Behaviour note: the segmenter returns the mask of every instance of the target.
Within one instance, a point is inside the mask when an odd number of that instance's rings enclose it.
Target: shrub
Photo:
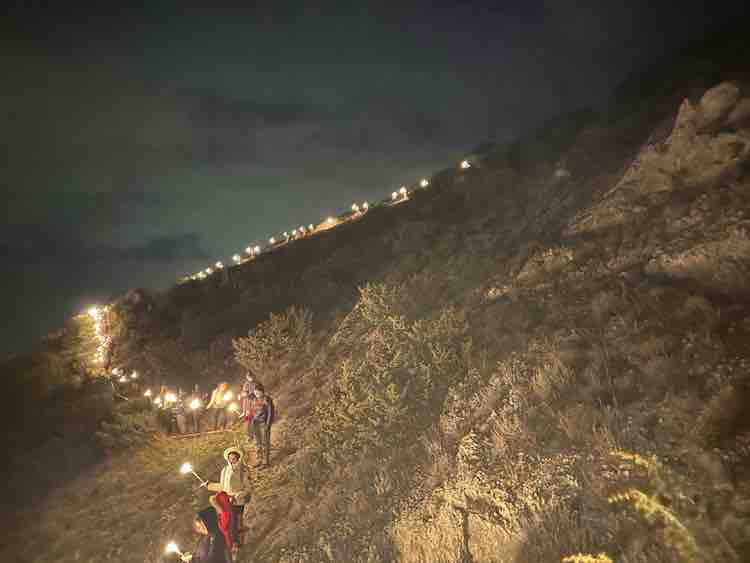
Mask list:
[[[361,288],[359,301],[334,334],[331,344],[338,349],[341,359],[337,365],[338,374],[330,400],[318,406],[316,416],[321,424],[321,443],[329,463],[371,446],[394,445],[406,435],[408,429],[415,430],[430,422],[421,415],[426,412],[440,412],[439,404],[449,384],[466,368],[462,345],[467,328],[464,318],[451,308],[444,308],[431,319],[410,320],[405,316],[403,302],[409,300],[405,286],[378,284]]]
[[[234,339],[232,343],[234,348],[236,361],[241,365],[254,373],[268,373],[270,367],[279,362],[284,358],[306,349],[310,341],[312,333],[312,314],[306,309],[292,306],[283,313],[279,314],[272,313],[267,321],[262,322],[248,332],[248,336]]]

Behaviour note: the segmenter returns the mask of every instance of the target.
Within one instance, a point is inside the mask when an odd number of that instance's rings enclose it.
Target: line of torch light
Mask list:
[[[291,231],[291,237],[289,232],[284,232],[283,237],[288,241],[305,235],[306,231],[304,225]],[[396,201],[400,199],[407,199],[408,191],[404,185],[397,191],[392,192],[391,197],[392,201]],[[187,278],[197,280],[201,280],[212,274],[214,270],[210,267]],[[352,205],[352,211],[356,214],[366,212],[369,208],[369,202],[364,202],[361,206],[356,203]],[[252,257],[258,256],[261,250],[259,246],[248,246],[244,251]],[[471,162],[465,159],[459,165],[461,169],[467,169],[471,167]],[[430,185],[430,181],[426,178],[422,178],[419,183],[420,187],[425,188]],[[232,257],[233,261],[238,264],[242,262],[242,256],[235,253]],[[336,220],[332,217],[328,217],[325,222],[329,225],[333,225]],[[274,237],[270,237],[267,242],[271,245],[277,244],[277,239]],[[315,228],[313,224],[309,224],[307,231],[310,234],[314,232]],[[216,262],[215,267],[218,270],[224,267],[223,262]]]

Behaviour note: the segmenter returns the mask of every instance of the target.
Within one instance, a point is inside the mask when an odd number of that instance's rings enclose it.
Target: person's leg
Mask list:
[[[177,416],[177,425],[179,434],[186,434],[186,427],[187,425],[186,416],[183,414]]]
[[[256,467],[262,463],[262,455],[263,441],[262,430],[263,424],[251,424],[252,429],[255,443],[256,459]]]
[[[237,545],[242,545],[243,540],[241,531],[244,529],[243,516],[244,518],[244,505],[232,505],[233,517],[233,524],[231,533],[232,541]]]
[[[264,455],[265,453],[264,461],[265,465],[270,465],[270,456],[271,434],[271,425],[264,425]]]
[[[218,419],[217,430],[220,429],[226,429],[227,423],[227,418],[225,409],[216,409],[219,411],[218,415]]]

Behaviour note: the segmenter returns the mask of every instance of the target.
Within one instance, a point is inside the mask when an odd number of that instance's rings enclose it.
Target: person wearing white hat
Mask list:
[[[243,522],[244,507],[249,502],[251,489],[250,474],[249,468],[242,463],[243,453],[241,449],[233,446],[224,450],[223,455],[228,464],[221,470],[219,483],[209,483],[207,487],[209,491],[223,491],[229,495],[234,513],[234,526],[232,532],[232,539],[236,546],[242,544],[240,532],[244,529]]]

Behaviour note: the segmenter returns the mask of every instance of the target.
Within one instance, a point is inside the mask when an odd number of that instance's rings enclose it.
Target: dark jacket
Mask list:
[[[270,396],[265,395],[262,400],[255,397],[251,402],[250,408],[252,413],[251,424],[265,424],[269,426],[274,422],[275,412],[274,403]]]
[[[196,516],[204,522],[209,534],[201,537],[191,559],[191,563],[231,563],[231,556],[223,535],[219,529],[216,511],[212,506],[198,513]]]

